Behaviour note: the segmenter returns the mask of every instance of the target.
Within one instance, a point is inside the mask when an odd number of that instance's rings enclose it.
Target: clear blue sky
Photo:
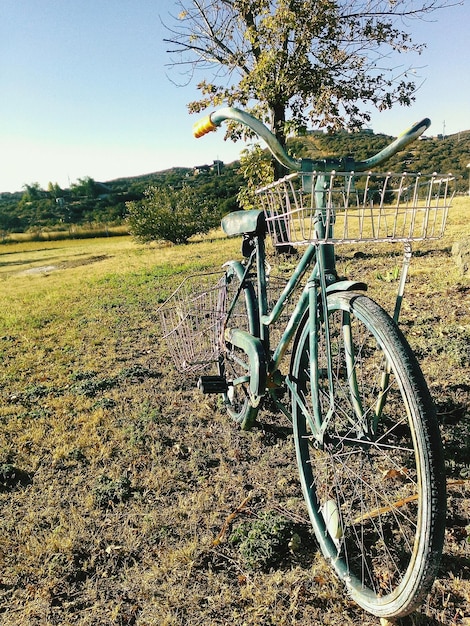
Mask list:
[[[153,172],[173,166],[190,166],[207,163],[219,158],[228,163],[237,158],[243,146],[224,142],[222,131],[197,140],[193,139],[191,129],[196,117],[187,113],[186,104],[198,96],[195,86],[177,87],[168,78],[165,32],[159,17],[165,19],[174,6],[171,1],[157,0],[0,0],[0,191],[18,191],[26,183],[38,182],[45,188],[50,180],[64,187],[87,175],[101,181]],[[433,122],[430,134],[453,133],[470,129],[470,6],[467,0],[464,4],[432,15],[429,22],[414,22],[411,28],[416,40],[428,42],[428,50],[416,60],[404,55],[400,61],[405,66],[414,64],[424,84],[418,92],[416,104],[407,109],[399,107],[389,112],[373,114],[373,131],[396,135],[418,119],[429,116]]]

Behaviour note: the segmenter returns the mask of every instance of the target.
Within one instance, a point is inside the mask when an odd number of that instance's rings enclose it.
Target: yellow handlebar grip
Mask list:
[[[210,115],[208,115],[197,122],[193,126],[193,134],[197,139],[208,133],[212,131],[216,130],[217,126],[211,121]]]

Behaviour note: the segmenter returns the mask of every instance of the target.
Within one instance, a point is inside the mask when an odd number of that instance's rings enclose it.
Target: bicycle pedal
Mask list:
[[[227,392],[228,388],[227,382],[225,378],[221,376],[201,376],[198,381],[197,385],[200,390],[205,394],[212,394],[223,393]]]

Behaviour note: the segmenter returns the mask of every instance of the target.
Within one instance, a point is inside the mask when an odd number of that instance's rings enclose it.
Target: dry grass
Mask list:
[[[285,420],[266,413],[260,426],[243,433],[219,410],[217,398],[202,396],[173,370],[160,338],[155,309],[188,271],[218,267],[226,258],[239,258],[238,242],[215,238],[182,247],[145,247],[124,238],[6,245],[0,249],[0,277],[3,299],[0,315],[0,507],[0,623],[5,626],[132,625],[142,626],[360,624],[379,623],[352,604],[321,558],[310,535],[297,478],[293,445]],[[456,201],[446,240],[420,245],[413,263],[403,315],[404,328],[423,365],[441,417],[450,480],[448,518],[444,558],[435,587],[420,612],[402,621],[404,625],[468,624],[470,613],[470,544],[467,539],[470,511],[469,402],[470,278],[459,273],[450,252],[452,240],[470,234],[469,201]],[[300,550],[290,550],[287,544],[278,546],[275,559],[261,569],[251,569],[230,534],[246,520],[262,519],[267,514],[281,518],[288,532],[301,538]],[[359,259],[352,249],[340,250],[340,266],[352,277],[366,274],[372,295],[390,308],[396,283],[393,268],[401,262],[394,250],[366,249]]]

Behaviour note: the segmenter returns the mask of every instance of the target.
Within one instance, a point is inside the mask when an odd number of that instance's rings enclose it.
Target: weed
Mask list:
[[[160,373],[153,369],[144,366],[140,364],[135,364],[131,366],[126,368],[125,368],[120,372],[119,377],[122,380],[133,380],[142,381],[148,378],[156,378],[160,377]]]
[[[76,381],[73,386],[73,390],[75,393],[89,397],[93,397],[100,392],[113,388],[118,384],[118,377],[100,377],[94,372],[81,372],[72,376],[72,380]]]
[[[128,437],[129,443],[132,446],[142,447],[150,444],[151,441],[155,438],[153,432],[153,426],[160,422],[163,423],[159,411],[144,404],[134,419],[130,419],[128,415],[125,416],[123,420],[123,426]]]
[[[115,407],[117,403],[117,401],[112,398],[102,397],[104,398],[100,398],[93,404],[93,408],[111,409]]]
[[[15,487],[28,485],[31,481],[31,475],[24,471],[10,464],[0,464],[0,492],[5,491],[9,491]]]
[[[115,504],[127,501],[131,496],[133,491],[131,487],[131,482],[127,476],[122,476],[115,480],[114,480],[107,475],[101,475],[96,481],[93,491],[95,502],[98,507],[106,508]]]
[[[257,569],[268,570],[281,560],[289,550],[289,545],[295,533],[295,525],[277,512],[267,511],[259,514],[256,519],[243,521],[230,535],[230,542],[237,546],[244,565],[250,569]]]
[[[395,266],[393,269],[388,271],[384,273],[380,272],[377,272],[376,275],[377,280],[381,281],[390,282],[394,282],[398,280],[400,276],[401,269],[399,266]]]
[[[69,459],[80,463],[84,465],[88,464],[88,460],[86,456],[80,448],[74,448],[69,452],[68,457]]]
[[[18,394],[14,399],[21,402],[26,405],[30,405],[36,403],[39,399],[47,397],[54,390],[42,384],[35,384],[26,386],[23,391]]]

